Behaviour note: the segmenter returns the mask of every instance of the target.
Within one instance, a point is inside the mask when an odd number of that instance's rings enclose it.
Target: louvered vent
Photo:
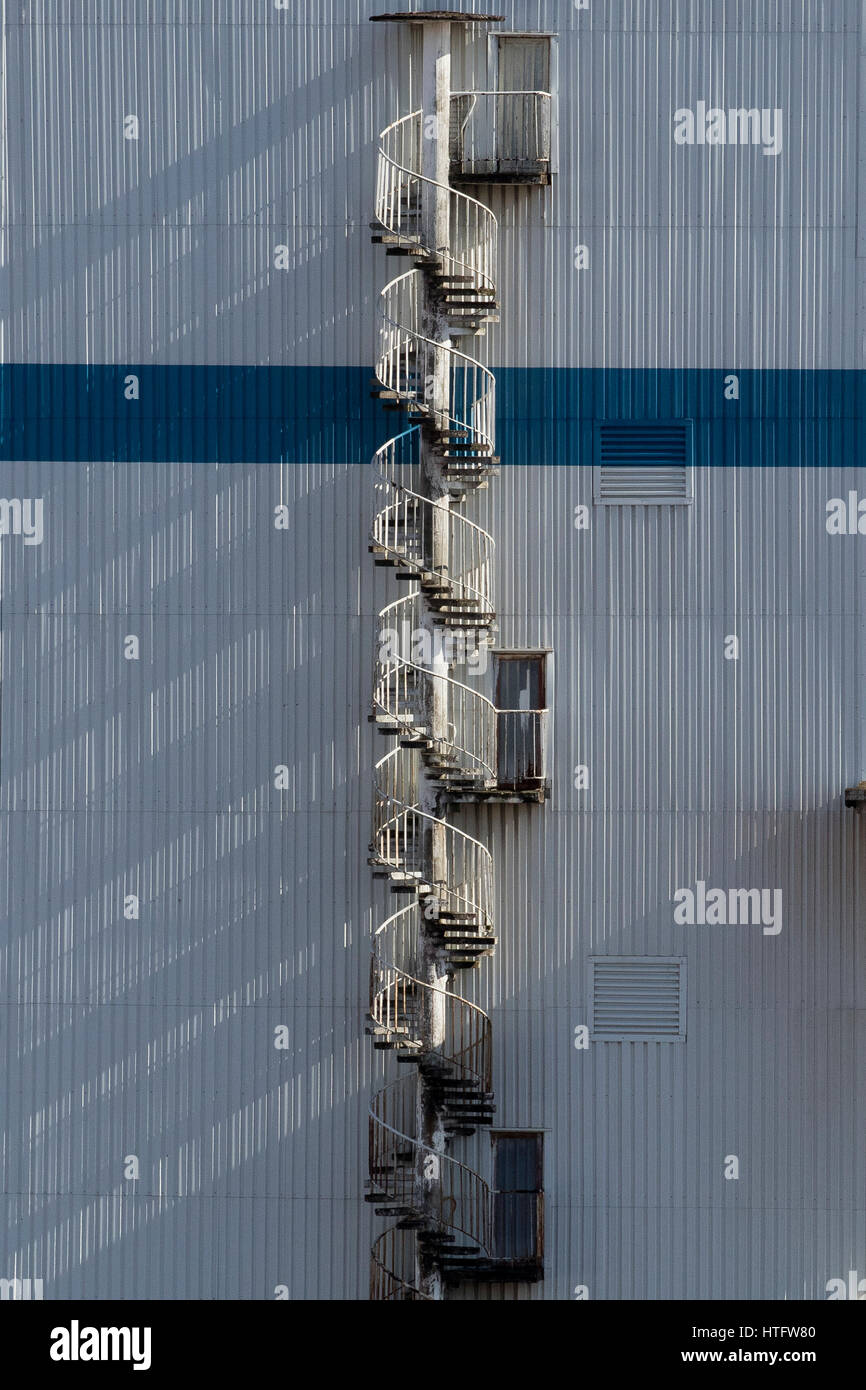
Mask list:
[[[599,1041],[616,1041],[685,1040],[685,964],[683,958],[641,957],[597,957],[592,959],[592,1037]]]
[[[690,421],[647,421],[636,423],[608,422],[598,423],[596,437],[595,498],[596,503],[644,504],[659,503],[689,503],[692,499],[692,426]]]

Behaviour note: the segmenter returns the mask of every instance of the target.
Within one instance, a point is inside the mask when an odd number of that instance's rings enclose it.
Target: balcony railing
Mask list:
[[[500,710],[496,710],[497,720],[497,783],[500,788],[524,791],[542,789],[546,783],[547,710]]]
[[[551,161],[551,94],[538,91],[475,91],[454,93],[451,100],[450,143],[451,178],[470,180],[512,182],[545,182],[549,180]]]
[[[544,1194],[539,1191],[494,1191],[492,1195],[493,1210],[492,1251],[493,1259],[504,1264],[542,1267],[544,1239]]]

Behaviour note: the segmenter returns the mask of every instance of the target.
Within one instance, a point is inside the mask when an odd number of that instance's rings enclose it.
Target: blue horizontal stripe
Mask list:
[[[389,436],[406,427],[403,413],[384,411],[370,393],[373,385],[370,367],[89,366],[12,364],[0,367],[0,459],[87,461],[364,463]],[[497,370],[497,449],[503,465],[592,463],[594,422],[599,419],[694,419],[696,463],[718,466],[828,466],[866,463],[862,434],[866,413],[866,371],[742,371],[738,402],[724,399],[724,370],[506,368]],[[139,378],[139,400],[126,400],[123,386],[130,373]]]

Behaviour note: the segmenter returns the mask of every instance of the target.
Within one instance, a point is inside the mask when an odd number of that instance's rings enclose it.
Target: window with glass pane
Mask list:
[[[540,1261],[542,1254],[542,1134],[533,1133],[501,1134],[494,1136],[494,1250],[496,1259],[512,1262]]]
[[[503,787],[518,789],[532,788],[543,784],[544,768],[545,655],[537,653],[501,653],[496,656],[497,755],[498,784]]]

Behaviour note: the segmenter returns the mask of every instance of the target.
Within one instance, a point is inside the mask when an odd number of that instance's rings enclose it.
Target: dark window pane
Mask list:
[[[535,1192],[538,1188],[538,1160],[539,1138],[534,1135],[498,1136],[496,1140],[494,1182],[495,1188],[500,1191]]]
[[[497,662],[496,704],[500,712],[497,723],[497,749],[498,779],[501,786],[520,787],[541,781],[543,777],[542,717],[534,712],[544,708],[544,656],[515,657],[501,656]]]
[[[533,1260],[537,1254],[537,1214],[538,1198],[537,1193],[496,1193],[494,1209],[494,1237],[496,1258],[507,1260]]]
[[[496,1136],[494,1152],[494,1249],[496,1258],[511,1261],[537,1260],[540,1256],[539,1242],[542,1136],[537,1133]]]
[[[541,708],[543,704],[543,656],[526,657],[499,657],[497,669],[497,706],[502,709],[515,710],[528,710]]]

